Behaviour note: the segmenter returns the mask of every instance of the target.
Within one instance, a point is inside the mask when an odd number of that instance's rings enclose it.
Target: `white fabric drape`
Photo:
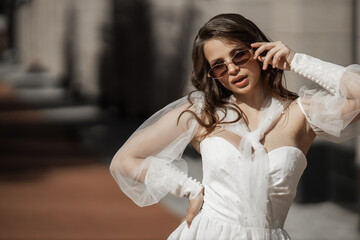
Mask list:
[[[238,169],[238,175],[241,176],[242,181],[236,186],[237,194],[241,200],[239,200],[242,204],[242,212],[246,217],[246,226],[252,226],[252,236],[256,239],[264,239],[264,230],[267,226],[267,201],[269,178],[269,160],[267,152],[263,145],[259,142],[263,139],[264,135],[272,126],[281,115],[284,109],[284,105],[278,100],[274,98],[267,98],[260,110],[261,113],[258,128],[251,132],[242,118],[239,122],[231,124],[223,124],[221,127],[230,132],[234,133],[240,137],[241,139],[238,149],[242,154],[242,160],[241,165]],[[226,120],[229,121],[236,119],[236,115],[234,112],[228,111]],[[230,208],[239,206],[230,206]]]
[[[135,132],[119,150],[115,155],[110,166],[111,173],[124,193],[135,202],[138,206],[146,206],[156,203],[169,192],[180,197],[188,196],[191,199],[201,191],[202,185],[195,180],[191,179],[186,176],[187,170],[187,163],[181,158],[183,152],[194,136],[198,128],[198,124],[192,115],[188,113],[184,113],[178,122],[178,118],[181,112],[187,109],[194,111],[200,117],[203,103],[203,97],[202,93],[198,92],[192,95],[193,106],[191,108],[186,96],[168,105],[156,113],[141,125]],[[131,158],[134,152],[137,154],[136,158]]]
[[[307,120],[316,134],[323,139],[335,142],[341,142],[360,134],[360,122],[355,118],[359,118],[360,108],[360,65],[352,65],[348,67],[344,67],[322,61],[304,54],[296,54],[291,64],[293,70],[298,73],[319,84],[315,85],[311,88],[303,86],[299,91],[299,97],[298,101],[305,115]]]

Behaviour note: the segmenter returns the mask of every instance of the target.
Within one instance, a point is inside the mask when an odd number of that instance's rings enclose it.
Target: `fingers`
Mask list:
[[[280,49],[280,47],[273,47],[275,48],[271,48],[266,55],[264,60],[263,63],[263,70],[266,70],[269,64],[270,64],[274,67],[275,67],[274,64],[273,59],[274,55],[278,53]]]
[[[281,57],[285,56],[286,53],[284,49],[279,49],[279,51],[278,51],[274,54],[272,62],[272,66],[278,68],[279,66],[279,64]]]
[[[254,53],[254,59],[258,60],[262,62],[263,62],[263,70],[267,70],[269,63],[274,68],[280,68],[284,70],[288,70],[288,66],[289,66],[292,59],[293,54],[292,50],[288,48],[285,44],[280,41],[276,41],[278,42],[258,42],[251,44],[252,49],[253,48],[257,50]],[[265,57],[260,55],[263,54],[266,53]]]
[[[189,228],[193,220],[199,211],[200,209],[199,210],[195,211],[197,210],[188,211],[185,218],[187,223],[188,228]]]
[[[193,220],[200,210],[203,202],[202,198],[200,203],[200,201],[199,201],[192,204],[189,203],[189,207],[185,217],[187,224],[187,225],[189,228]]]
[[[271,49],[276,46],[276,42],[258,42],[251,44],[252,49],[253,48],[256,48],[256,51],[254,53],[254,59],[258,59],[259,56],[266,51]]]
[[[189,228],[193,220],[198,213],[201,209],[203,203],[203,199],[204,195],[203,196],[203,191],[199,193],[198,196],[193,199],[189,201],[189,204],[187,212],[185,217],[187,224],[188,228]]]

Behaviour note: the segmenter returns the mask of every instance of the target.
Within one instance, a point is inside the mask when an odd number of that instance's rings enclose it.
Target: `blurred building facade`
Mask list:
[[[102,45],[102,39],[100,38],[99,29],[107,19],[109,9],[109,1],[87,0],[74,1],[72,0],[56,1],[38,0],[30,0],[18,5],[16,12],[16,46],[18,50],[18,59],[25,71],[34,64],[41,65],[49,71],[57,75],[72,78],[71,87],[74,91],[78,91],[83,95],[91,98],[97,96],[98,92],[98,60]],[[71,66],[68,65],[70,61]]]
[[[15,47],[17,51],[17,60],[25,71],[34,66],[39,66],[59,76],[71,94],[80,98],[96,100],[103,109],[114,109],[124,116],[146,117],[169,102],[182,96],[191,89],[189,80],[191,73],[191,51],[192,43],[197,31],[208,19],[217,14],[227,12],[239,13],[250,19],[256,24],[273,40],[281,40],[297,52],[303,52],[318,58],[345,66],[354,63],[359,63],[360,55],[360,7],[357,0],[321,0],[315,1],[301,0],[185,0],[70,0],[30,0],[17,2],[15,14]],[[330,153],[315,162],[321,173],[315,177],[308,176],[300,187],[299,202],[327,200],[348,194],[343,200],[355,201],[356,181],[357,177],[355,155],[350,150],[339,171],[339,162],[333,164],[327,159],[335,155]],[[286,74],[288,88],[295,91],[308,80],[291,73]],[[331,182],[340,184],[336,189],[347,189],[346,193],[337,190],[335,196],[330,192]],[[323,148],[320,142],[318,151],[310,153],[309,160],[318,159],[317,153]],[[338,149],[339,153],[345,148],[355,149],[355,142],[351,142]],[[321,196],[311,199],[305,197],[310,193],[320,192]],[[357,154],[357,169],[360,169],[360,154]]]
[[[359,47],[355,48],[359,41],[359,22],[357,18],[357,31],[353,30],[355,12],[359,12],[359,5],[354,11],[354,0],[291,1],[281,0],[223,0],[219,1],[209,0],[178,0],[174,1],[158,0],[66,0],[59,1],[50,0],[30,0],[21,2],[16,9],[16,46],[18,50],[18,59],[25,70],[33,64],[41,64],[50,71],[61,76],[66,76],[71,87],[82,96],[88,98],[96,98],[103,97],[103,104],[131,106],[130,114],[135,114],[149,108],[149,113],[184,94],[188,89],[191,70],[191,51],[192,43],[197,31],[208,19],[217,14],[227,12],[237,12],[252,20],[256,24],[273,40],[281,40],[298,52],[303,52],[342,65],[349,65],[359,59]],[[290,89],[297,89],[302,83],[301,78],[293,74],[288,74],[292,80],[287,82]],[[142,99],[147,99],[147,104],[142,106]],[[135,89],[136,94],[128,89]]]

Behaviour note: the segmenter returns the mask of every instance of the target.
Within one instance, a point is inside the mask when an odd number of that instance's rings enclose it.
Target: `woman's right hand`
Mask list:
[[[191,200],[189,200],[189,204],[185,218],[188,228],[189,228],[194,218],[198,213],[201,209],[204,201],[204,189],[202,189],[202,190],[196,197]]]
[[[252,43],[251,46],[252,48],[256,48],[256,50],[253,57],[258,60],[262,62],[263,62],[263,70],[266,70],[269,64],[274,68],[278,68],[282,70],[291,70],[291,66],[290,65],[293,58],[295,54],[295,52],[288,47],[282,42],[281,41],[278,41],[274,42],[260,42]],[[261,54],[266,52],[265,56],[261,56]]]

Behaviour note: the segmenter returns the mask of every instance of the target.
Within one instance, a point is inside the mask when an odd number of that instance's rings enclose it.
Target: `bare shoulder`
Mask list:
[[[307,133],[305,134],[314,135],[315,137],[315,134],[312,129],[306,118],[305,114],[302,109],[298,101],[294,100],[289,106],[289,113],[295,122]]]
[[[288,113],[290,114],[292,118],[297,119],[298,123],[303,122],[303,124],[306,120],[305,116],[302,111],[297,100],[295,100],[291,102],[287,108]]]
[[[304,152],[307,152],[307,150],[310,146],[314,139],[316,135],[315,134],[307,120],[305,114],[304,114],[302,109],[298,102],[299,101],[294,100],[289,106],[287,112],[288,112],[290,128],[294,130],[294,136],[296,140],[296,141],[300,148],[304,149]]]

